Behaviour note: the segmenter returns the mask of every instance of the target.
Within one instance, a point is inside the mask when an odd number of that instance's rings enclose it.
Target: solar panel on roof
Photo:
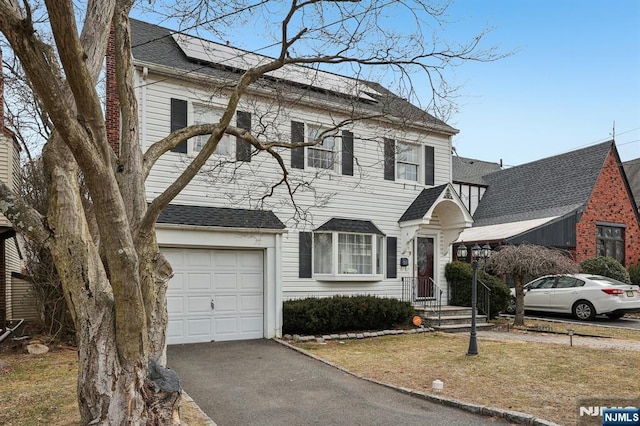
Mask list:
[[[249,52],[182,34],[175,33],[171,35],[178,45],[189,58],[243,70],[265,64],[273,60],[273,58]],[[378,102],[375,98],[368,94],[364,90],[376,95],[383,96],[370,87],[354,79],[315,69],[298,65],[290,65],[285,68],[281,68],[268,73],[269,76],[313,87],[357,97],[370,102]]]

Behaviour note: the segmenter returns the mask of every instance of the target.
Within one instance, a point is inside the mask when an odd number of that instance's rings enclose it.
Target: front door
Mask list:
[[[434,267],[434,239],[426,237],[417,237],[417,298],[430,298],[434,297],[433,279]]]

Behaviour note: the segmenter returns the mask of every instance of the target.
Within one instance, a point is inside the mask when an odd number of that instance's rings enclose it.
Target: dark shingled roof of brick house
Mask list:
[[[566,215],[586,205],[607,157],[614,147],[613,141],[603,143],[488,174],[484,178],[488,186],[474,215],[474,226],[482,226]]]
[[[130,18],[133,56],[136,62],[149,65],[155,65],[179,71],[186,79],[206,76],[222,79],[224,87],[229,87],[229,80],[234,81],[238,79],[242,71],[222,64],[208,63],[188,58],[170,35],[175,31],[152,24]],[[378,101],[362,100],[342,93],[271,78],[264,78],[253,84],[261,87],[274,90],[285,90],[290,93],[297,93],[301,95],[300,102],[306,106],[311,102],[329,101],[342,103],[350,107],[356,106],[364,111],[395,116],[404,120],[409,120],[451,134],[455,134],[459,132],[444,122],[404,99],[398,96],[376,83],[362,80],[357,81],[368,85],[372,90],[368,95]]]
[[[456,155],[452,157],[452,178],[453,182],[466,184],[479,185],[486,185],[487,183],[483,177],[489,174],[501,170],[500,164],[496,163],[461,157]]]
[[[447,184],[423,190],[403,214],[399,221],[402,222],[424,218],[424,216],[437,200],[447,186]]]
[[[245,228],[274,229],[277,230],[286,228],[285,226],[272,211],[211,207],[170,204],[163,210],[158,219],[157,223],[184,225],[212,227]]]
[[[637,158],[623,163],[624,169],[632,192],[637,206],[640,208],[640,158]]]
[[[327,231],[350,232],[368,234],[373,234],[384,235],[384,233],[374,225],[371,221],[333,218],[328,221],[316,229],[316,231]]]

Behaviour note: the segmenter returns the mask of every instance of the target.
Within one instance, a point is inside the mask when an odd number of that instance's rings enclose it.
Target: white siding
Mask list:
[[[14,172],[17,172],[19,165],[19,157],[15,151],[14,143],[11,139],[0,132],[0,180],[6,184],[12,189],[14,189],[17,182],[16,181],[17,177]],[[0,213],[0,226],[12,227],[11,226],[10,222]]]
[[[203,170],[176,198],[172,203],[195,205],[243,208],[262,208],[273,211],[287,226],[288,232],[282,239],[282,289],[284,298],[346,294],[374,293],[383,296],[401,297],[401,274],[410,275],[411,268],[404,272],[398,267],[398,278],[371,282],[327,282],[298,278],[298,232],[314,230],[333,217],[371,221],[388,236],[397,237],[400,245],[399,218],[425,187],[420,183],[384,181],[384,146],[383,137],[416,142],[434,147],[435,167],[435,186],[449,182],[451,174],[451,145],[449,136],[403,129],[386,130],[377,123],[357,122],[347,129],[354,133],[354,176],[341,175],[340,146],[338,141],[335,171],[310,169],[305,165],[305,170],[290,168],[290,150],[282,149],[278,151],[288,169],[292,186],[303,181],[311,182],[312,189],[299,188],[295,195],[295,204],[307,214],[302,220],[294,220],[294,210],[285,187],[278,187],[273,197],[266,199],[261,206],[260,200],[265,191],[281,179],[282,173],[276,161],[269,154],[261,153],[250,162],[228,166],[221,171],[209,172]],[[138,89],[140,99],[144,99],[142,120],[145,124],[143,146],[147,147],[169,134],[170,125],[170,101],[172,97],[189,101],[189,124],[193,121],[192,104],[212,96],[210,92],[198,91],[195,87],[162,78],[156,80],[150,72],[144,85]],[[308,108],[293,111],[284,109],[270,115],[270,121],[276,123],[270,137],[290,141],[290,120],[329,125],[347,118],[338,113]],[[147,181],[147,198],[152,199],[164,191],[182,169],[188,156],[168,152],[156,163]],[[252,112],[252,122],[256,127],[256,111],[268,112],[271,106],[262,99],[249,99],[237,109]],[[441,248],[436,253],[436,282],[443,282],[445,264],[449,259]],[[398,246],[398,257],[404,256]],[[223,99],[219,97],[218,102],[223,106]],[[437,240],[442,244],[440,235]]]
[[[39,321],[39,317],[38,310],[35,298],[32,293],[31,284],[29,281],[13,276],[11,281],[12,293],[12,319],[23,319],[31,321]]]
[[[21,294],[15,294],[13,287],[12,272],[21,272],[21,262],[16,244],[15,237],[4,240],[5,248],[5,262],[6,268],[5,275],[7,303],[7,318],[20,318],[16,313],[12,312],[13,307],[16,306],[16,303],[20,303]]]

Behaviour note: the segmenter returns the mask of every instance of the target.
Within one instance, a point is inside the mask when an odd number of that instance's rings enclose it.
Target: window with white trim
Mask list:
[[[307,125],[307,141],[312,142],[319,138],[323,139],[315,145],[307,147],[307,165],[310,167],[328,169],[334,169],[336,141],[335,135],[330,133],[323,133],[328,130],[317,126]]]
[[[420,145],[402,142],[397,142],[396,147],[397,152],[396,157],[396,177],[398,180],[419,181],[419,176],[421,152]]]
[[[194,104],[193,107],[193,124],[211,124],[219,121],[222,116],[222,110],[211,107],[210,106]],[[216,155],[228,157],[232,156],[232,142],[231,137],[226,133],[219,142],[214,153]],[[210,135],[200,135],[190,139],[192,140],[191,151],[193,153],[198,153],[209,139]]]
[[[384,247],[382,235],[338,232],[315,232],[313,247],[313,271],[315,275],[342,276],[346,279],[350,277],[370,277],[381,276],[383,272]]]

